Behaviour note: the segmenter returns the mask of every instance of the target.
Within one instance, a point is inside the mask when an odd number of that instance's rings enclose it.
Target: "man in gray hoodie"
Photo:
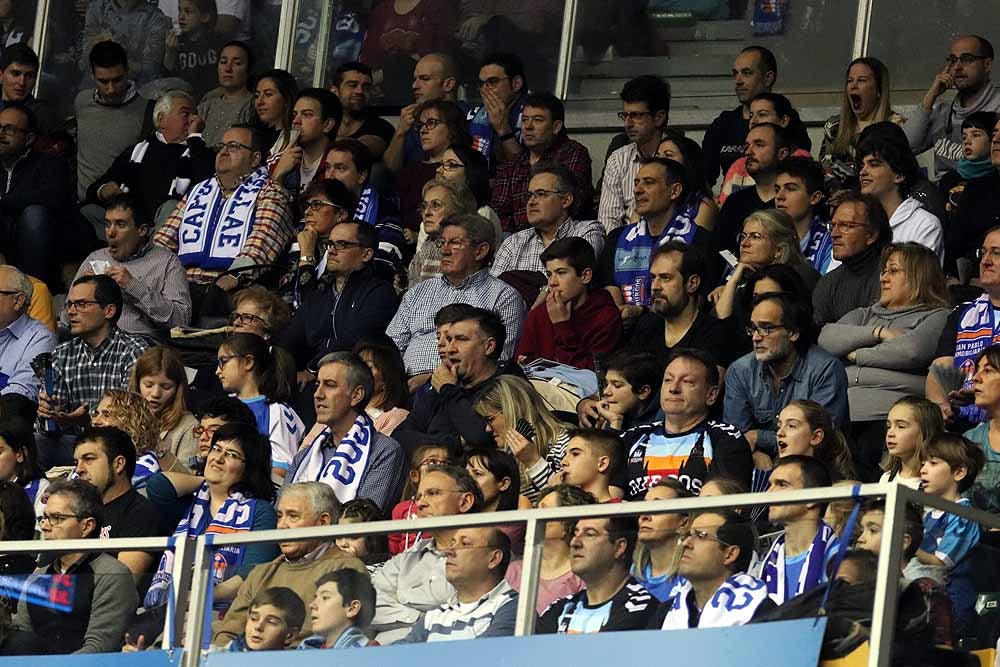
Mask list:
[[[1000,111],[1000,92],[992,85],[991,74],[994,50],[989,41],[978,35],[959,36],[953,41],[943,70],[937,74],[923,99],[903,128],[915,154],[934,148],[936,178],[956,169],[958,160],[963,156],[963,149],[961,125],[965,118],[978,111]],[[940,100],[941,96],[952,87],[958,92],[950,101]]]

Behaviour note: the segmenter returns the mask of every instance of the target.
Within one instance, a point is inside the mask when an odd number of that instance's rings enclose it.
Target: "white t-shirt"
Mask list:
[[[251,38],[250,26],[251,16],[251,9],[250,0],[216,0],[218,14],[233,16],[240,20],[240,29],[234,38],[248,42]],[[159,8],[171,21],[173,25],[177,27],[179,0],[159,0]]]
[[[893,482],[899,483],[915,490],[919,490],[921,479],[920,477],[909,478],[905,478],[898,474],[896,475],[894,479],[890,479],[890,472],[884,472],[879,480],[880,483]]]

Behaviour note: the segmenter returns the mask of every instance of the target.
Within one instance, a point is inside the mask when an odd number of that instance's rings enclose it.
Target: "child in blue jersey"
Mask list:
[[[660,601],[664,602],[672,597],[671,593],[678,584],[682,584],[684,580],[677,572],[682,549],[678,536],[688,528],[690,515],[679,513],[640,515],[636,553],[631,575]],[[646,494],[645,500],[668,500],[693,497],[692,493],[682,482],[672,477],[666,477],[654,484]]]
[[[282,587],[269,587],[257,594],[249,606],[244,634],[231,641],[226,647],[225,651],[232,652],[282,650],[288,648],[301,629],[305,618],[305,605],[297,593],[290,588]]]
[[[938,569],[944,573],[944,583],[953,607],[955,637],[965,636],[971,628],[977,594],[973,580],[968,554],[978,542],[980,530],[977,523],[937,509],[928,509],[924,515],[924,537],[915,556],[920,564]],[[972,503],[961,495],[970,488],[984,465],[985,457],[980,448],[962,436],[949,433],[942,433],[930,439],[926,444],[922,453],[921,490],[928,494],[966,506]]]
[[[341,569],[324,574],[317,582],[316,594],[310,606],[311,624],[314,634],[304,639],[298,649],[347,648],[367,646],[370,642],[365,632],[375,613],[376,593],[368,574],[349,569]]]
[[[218,351],[216,374],[225,390],[233,394],[247,405],[255,416],[259,432],[269,438],[272,451],[272,480],[276,486],[280,486],[304,436],[304,425],[293,409],[285,403],[291,396],[293,371],[285,366],[281,358],[266,340],[255,334],[247,333],[235,333],[221,344]]]

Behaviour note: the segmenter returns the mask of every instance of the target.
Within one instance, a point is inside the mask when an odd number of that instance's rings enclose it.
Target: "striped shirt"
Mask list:
[[[440,308],[453,303],[463,303],[495,312],[502,320],[506,329],[506,339],[500,360],[510,359],[516,346],[526,309],[524,301],[518,292],[506,283],[494,277],[484,268],[464,279],[460,284],[454,285],[444,276],[423,281],[412,287],[404,296],[401,304],[386,332],[403,354],[407,373],[411,375],[431,371],[439,365],[439,359],[434,318]]]
[[[56,347],[53,358],[55,397],[62,410],[69,412],[83,404],[87,404],[92,413],[96,408],[101,398],[108,389],[127,389],[131,369],[134,362],[150,345],[146,339],[126,333],[114,326],[109,335],[93,349],[78,336]]]
[[[540,495],[550,484],[550,479],[553,484],[558,483],[558,478],[552,479],[562,468],[562,463],[570,437],[568,431],[562,430],[544,456],[530,467],[524,470],[522,481],[522,493],[535,505]]]
[[[643,158],[633,141],[611,153],[607,161],[602,180],[602,189],[597,217],[608,233],[628,223],[635,206],[633,185]]]
[[[474,602],[463,603],[458,600],[457,593],[437,609],[426,612],[413,626],[401,643],[415,643],[474,639],[480,637],[512,636],[514,632],[518,594],[505,580],[501,580],[493,589]]]
[[[533,227],[515,233],[503,241],[496,254],[490,269],[491,275],[498,276],[509,270],[545,271],[540,256],[547,246],[544,242],[540,233]],[[603,227],[598,221],[582,221],[567,219],[557,228],[554,240],[571,237],[580,237],[587,241],[594,249],[595,257],[599,255],[604,245],[606,235]]]

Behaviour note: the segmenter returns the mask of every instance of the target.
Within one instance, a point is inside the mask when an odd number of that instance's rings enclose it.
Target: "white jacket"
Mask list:
[[[924,209],[922,203],[912,197],[903,201],[890,218],[889,223],[892,230],[892,241],[896,243],[910,241],[924,245],[934,251],[943,262],[944,251],[943,244],[943,229],[940,221],[935,215]]]

